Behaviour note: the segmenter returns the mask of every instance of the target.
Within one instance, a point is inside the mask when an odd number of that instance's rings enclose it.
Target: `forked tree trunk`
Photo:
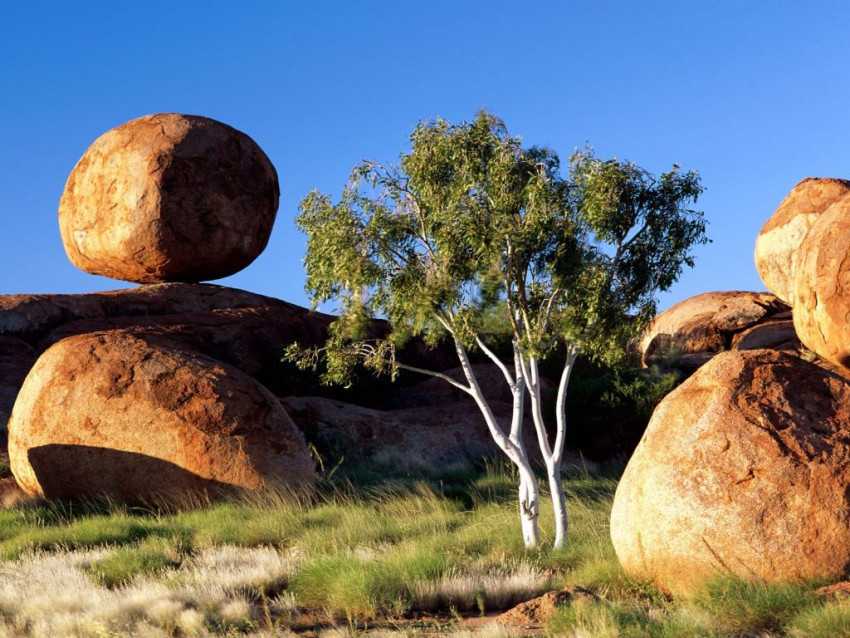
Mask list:
[[[518,493],[520,521],[525,548],[535,548],[539,543],[539,491],[536,477],[521,438],[524,406],[525,382],[517,364],[515,367],[515,374],[513,376],[505,365],[481,342],[478,343],[502,371],[511,390],[513,402],[511,427],[508,436],[503,432],[487,402],[479,385],[465,350],[459,342],[455,340],[456,349],[460,360],[462,369],[469,385],[467,392],[473,397],[480,409],[493,439],[497,445],[517,467],[520,478]]]
[[[542,400],[542,392],[536,357],[531,357],[527,362],[521,359],[521,368],[532,402],[532,414],[538,441],[547,471],[547,477],[555,519],[555,533],[554,548],[560,548],[568,541],[569,523],[561,472],[566,428],[565,405],[569,380],[579,351],[569,344],[567,348],[567,358],[559,385],[556,407],[556,435],[554,444],[550,445],[548,435],[543,417]]]

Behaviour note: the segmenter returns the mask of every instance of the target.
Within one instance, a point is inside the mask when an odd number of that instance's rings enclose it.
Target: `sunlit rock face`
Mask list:
[[[121,329],[79,335],[61,340],[41,355],[20,390],[9,424],[9,458],[14,477],[25,493],[52,498],[79,498],[104,496],[121,501],[147,501],[179,499],[198,493],[214,496],[278,486],[309,489],[314,484],[314,470],[303,436],[268,389],[235,368],[194,351],[179,342],[157,335],[134,335]]]
[[[801,249],[794,280],[795,291],[794,326],[803,344],[823,358],[845,368],[850,368],[850,195],[837,201],[820,215],[811,228]]]
[[[108,131],[93,143],[70,173],[59,207],[59,225],[65,250],[74,265],[87,272],[116,279],[142,283],[175,281],[192,282],[221,278],[235,273],[249,265],[266,247],[280,201],[277,172],[259,146],[249,136],[210,118],[170,113],[145,116]]]
[[[848,379],[791,354],[766,350],[722,352],[660,402],[619,484],[613,505],[610,527],[614,548],[624,569],[633,577],[654,580],[660,587],[677,595],[688,595],[713,578],[726,575],[769,581],[828,579],[844,576],[850,567],[850,387]]]
[[[826,209],[850,192],[850,180],[826,178],[806,178],[796,185],[761,229],[756,241],[755,262],[760,277],[769,290],[786,303],[795,306],[795,275],[804,242],[812,226]]]
[[[664,368],[678,369],[688,375],[720,352],[732,349],[768,348],[794,351],[800,345],[792,327],[790,308],[773,294],[742,291],[724,291],[703,293],[687,299],[659,314],[646,329],[638,345],[643,366],[658,365]]]

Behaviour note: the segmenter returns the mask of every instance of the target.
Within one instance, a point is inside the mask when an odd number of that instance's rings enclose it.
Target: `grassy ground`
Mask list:
[[[542,508],[543,548],[529,552],[522,547],[514,494],[516,481],[510,468],[497,464],[478,474],[463,468],[446,468],[436,473],[361,473],[324,481],[314,503],[280,495],[169,512],[122,508],[99,502],[79,505],[23,504],[0,512],[0,635],[63,636],[122,636],[289,635],[293,633],[334,636],[364,633],[375,635],[522,635],[522,631],[485,623],[473,630],[464,619],[486,615],[565,585],[579,585],[597,594],[599,601],[563,607],[542,631],[557,636],[850,636],[850,605],[828,603],[812,594],[813,584],[768,587],[732,581],[716,582],[689,601],[671,601],[650,585],[631,580],[620,570],[608,537],[608,517],[617,477],[577,471],[565,477],[571,518],[571,542],[562,551],[549,550],[553,525],[547,508]]]

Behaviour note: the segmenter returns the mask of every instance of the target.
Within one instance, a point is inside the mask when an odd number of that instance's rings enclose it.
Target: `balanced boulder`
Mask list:
[[[811,228],[801,249],[795,275],[795,292],[794,325],[802,343],[820,356],[838,365],[850,368],[850,257],[850,195],[837,201],[819,216]]]
[[[279,186],[275,169],[258,145],[248,136],[224,124],[204,117],[167,113],[141,117],[109,131],[94,142],[70,173],[59,207],[59,223],[63,244],[72,264],[89,273],[140,283],[211,280],[231,275],[249,265],[267,245],[279,202]]]
[[[802,245],[812,226],[823,212],[835,202],[850,193],[850,180],[823,178],[807,178],[797,184],[782,202],[761,230],[756,241],[755,262],[759,275],[769,290],[786,303],[795,306],[795,275]]]
[[[303,437],[272,395],[259,383],[232,367],[186,349],[169,340],[152,336],[140,337],[118,330],[70,337],[55,344],[39,358],[20,390],[9,424],[9,453],[12,472],[25,493],[53,498],[77,498],[103,495],[120,500],[170,499],[199,491],[213,496],[239,489],[256,490],[274,486],[309,488],[314,482],[314,471]]]
[[[850,564],[850,381],[791,354],[766,350],[725,352],[716,356],[659,404],[618,486],[611,516],[611,537],[622,567],[633,577],[652,580],[672,594],[689,594],[712,578],[727,575],[770,581],[838,578],[848,573]]]

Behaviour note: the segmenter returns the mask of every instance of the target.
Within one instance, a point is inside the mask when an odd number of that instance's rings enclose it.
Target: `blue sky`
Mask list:
[[[850,177],[850,84],[848,80],[850,3],[765,1],[709,2],[471,2],[289,2],[285,1],[175,2],[7,2],[0,4],[0,224],[0,293],[82,293],[130,286],[76,270],[65,258],[55,212],[67,175],[90,143],[108,129],[144,114],[168,111],[207,115],[249,133],[269,155],[279,174],[283,196],[269,247],[250,267],[220,283],[306,304],[302,263],[305,241],[292,224],[299,202],[313,187],[338,196],[352,166],[363,158],[393,160],[406,148],[406,138],[418,120],[438,115],[453,121],[472,118],[481,107],[498,115],[529,144],[548,145],[566,158],[574,149],[591,143],[599,156],[629,159],[658,174],[675,163],[699,170],[706,190],[698,205],[705,211],[713,243],[697,250],[697,262],[661,300],[661,308],[692,295],[713,290],[763,290],[751,259],[757,232],[788,191],[805,176]]]

